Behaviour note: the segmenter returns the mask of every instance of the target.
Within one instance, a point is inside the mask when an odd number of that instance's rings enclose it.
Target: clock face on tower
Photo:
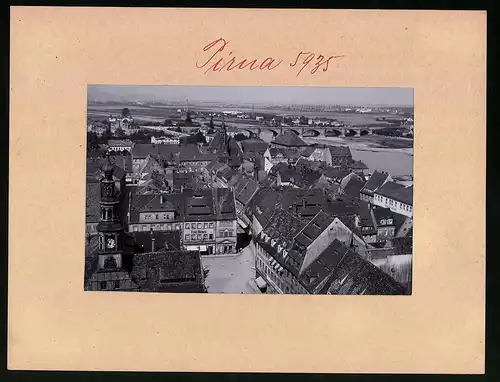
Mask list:
[[[106,245],[107,243],[107,248],[109,249],[113,249],[115,246],[115,240],[112,238],[108,238],[107,242]]]

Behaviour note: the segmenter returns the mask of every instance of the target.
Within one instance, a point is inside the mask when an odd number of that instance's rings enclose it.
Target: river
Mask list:
[[[361,138],[354,138],[347,139],[339,137],[329,137],[325,138],[302,138],[305,142],[310,144],[315,143],[320,143],[330,145],[349,145],[354,160],[360,160],[369,167],[370,173],[376,170],[388,172],[393,176],[413,176],[413,148],[392,148],[376,147],[373,143]],[[261,132],[261,138],[267,142],[271,141],[273,137],[271,132]]]

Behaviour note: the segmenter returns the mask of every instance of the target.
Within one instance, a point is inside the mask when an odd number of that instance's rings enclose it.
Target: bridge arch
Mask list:
[[[350,129],[346,129],[345,132],[345,136],[350,136],[348,137],[356,136],[357,134],[357,130]]]
[[[264,131],[268,131],[272,133],[273,135],[273,137],[275,137],[279,135],[279,131],[275,129],[267,128],[263,128],[260,130]]]
[[[322,134],[321,133],[321,132],[315,129],[304,129],[303,134],[304,137],[317,137]]]
[[[325,132],[325,136],[332,136],[337,137],[341,135],[342,135],[342,131],[338,129],[326,129]]]
[[[360,132],[360,136],[362,136],[369,135],[370,131],[367,129],[361,129]]]
[[[300,132],[294,129],[290,129],[290,131],[291,131],[297,135],[298,136],[302,135],[301,134]]]

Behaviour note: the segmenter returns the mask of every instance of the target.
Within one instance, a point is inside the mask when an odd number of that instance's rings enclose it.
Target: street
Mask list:
[[[238,293],[250,294],[261,293],[255,283],[255,263],[254,246],[252,242],[248,246],[243,249],[241,254],[237,256],[219,257],[202,257],[202,267],[210,269],[208,274],[205,283],[209,293]]]

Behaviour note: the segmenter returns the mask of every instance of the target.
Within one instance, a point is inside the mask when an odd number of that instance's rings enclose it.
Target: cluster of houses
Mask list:
[[[250,235],[255,249],[255,283],[265,293],[344,294],[411,294],[413,188],[396,183],[388,173],[375,171],[372,175],[362,162],[353,160],[349,147],[308,145],[292,132],[284,132],[268,143],[254,137],[237,142],[223,125],[215,134],[208,145],[155,142],[148,144],[135,144],[128,140],[109,140],[106,154],[89,151],[87,161],[87,243],[85,288],[89,290],[177,291],[206,292],[200,256],[237,256],[239,249],[238,235]]]

